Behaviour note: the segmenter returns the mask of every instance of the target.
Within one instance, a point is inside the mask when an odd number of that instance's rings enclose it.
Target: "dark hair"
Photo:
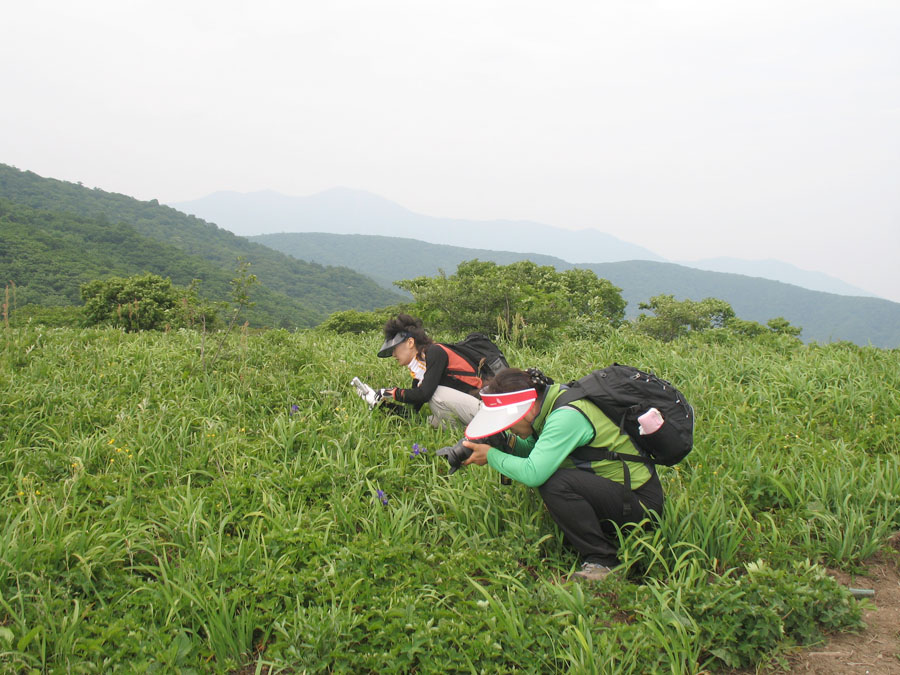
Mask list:
[[[385,339],[389,339],[400,333],[405,333],[414,338],[417,349],[421,352],[434,342],[426,333],[421,320],[404,313],[400,313],[396,317],[389,320],[385,323],[384,330]]]
[[[553,379],[547,376],[540,370],[536,368],[531,368],[524,370],[510,367],[501,370],[487,382],[482,391],[491,394],[505,393],[533,388],[541,395],[547,388],[554,383]]]

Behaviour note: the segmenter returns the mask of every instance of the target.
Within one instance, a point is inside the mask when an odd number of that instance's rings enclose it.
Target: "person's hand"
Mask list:
[[[487,464],[487,454],[491,447],[490,445],[468,440],[463,440],[463,446],[464,446],[472,450],[472,453],[468,459],[463,462],[464,465],[475,464],[482,466]]]
[[[396,394],[397,388],[384,388],[379,390],[379,392],[382,398],[388,397],[396,401]]]

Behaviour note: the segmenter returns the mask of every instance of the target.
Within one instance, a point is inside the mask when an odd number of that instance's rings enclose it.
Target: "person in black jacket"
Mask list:
[[[401,365],[407,367],[413,379],[412,387],[385,389],[384,394],[399,402],[411,405],[418,410],[427,402],[432,412],[427,421],[436,428],[468,424],[478,411],[479,405],[478,391],[482,383],[468,363],[461,356],[445,345],[434,342],[425,332],[422,321],[407,314],[401,313],[386,323],[384,329],[385,340],[378,352],[378,357],[385,358],[392,356]]]

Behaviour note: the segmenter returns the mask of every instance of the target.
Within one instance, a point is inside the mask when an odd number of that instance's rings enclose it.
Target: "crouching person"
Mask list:
[[[384,328],[385,341],[377,353],[380,358],[392,357],[402,366],[407,367],[413,379],[412,388],[392,388],[384,390],[385,395],[398,402],[411,405],[417,410],[427,402],[431,411],[428,421],[433,427],[464,426],[470,422],[478,410],[479,405],[478,390],[483,383],[468,363],[448,346],[435,342],[426,334],[421,320],[402,313],[387,322]]]
[[[653,513],[662,515],[664,498],[660,481],[652,464],[600,458],[608,451],[634,454],[635,450],[629,437],[597,407],[585,399],[553,410],[553,404],[562,392],[561,387],[536,369],[509,368],[499,372],[481,391],[482,406],[466,429],[465,445],[473,451],[465,464],[488,465],[509,478],[537,488],[552,517],[563,532],[565,543],[580,555],[582,564],[575,576],[591,580],[603,579],[618,563],[618,540],[616,528],[636,524]],[[504,430],[515,434],[515,443],[505,451],[477,441]]]

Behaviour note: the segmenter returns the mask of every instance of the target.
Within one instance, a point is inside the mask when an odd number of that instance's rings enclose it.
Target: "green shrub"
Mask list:
[[[728,667],[740,668],[759,663],[761,655],[770,656],[791,646],[812,644],[821,640],[825,633],[841,630],[858,630],[863,628],[861,604],[844,588],[828,575],[823,567],[801,560],[786,568],[773,568],[760,561],[746,565],[746,575],[726,576],[713,583],[694,589],[695,616],[704,633],[702,639],[708,646],[709,652]]]
[[[23,326],[29,323],[39,324],[49,327],[66,327],[73,328],[83,326],[85,320],[82,307],[78,306],[45,306],[30,304],[19,308],[10,313],[9,321],[11,326]]]
[[[174,286],[170,279],[151,274],[126,277],[113,277],[91,281],[81,286],[81,295],[85,303],[83,310],[87,326],[99,326],[104,325],[123,328],[129,332],[144,330],[159,330],[197,325],[213,329],[219,322],[215,310],[207,303],[199,301],[193,285],[187,289]]]
[[[459,264],[456,273],[450,276],[423,277],[397,282],[397,286],[410,292],[415,299],[414,313],[418,314],[431,330],[462,334],[476,330],[522,345],[545,347],[553,343],[567,323],[576,317],[589,316],[596,322],[604,322],[610,326],[618,325],[624,316],[625,301],[621,298],[621,290],[589,270],[574,269],[559,273],[551,266],[539,266],[527,260],[503,266],[490,262],[471,260]]]
[[[318,328],[323,330],[340,334],[345,333],[355,334],[370,333],[380,333],[392,314],[390,307],[379,311],[365,311],[349,310],[332,313]]]

